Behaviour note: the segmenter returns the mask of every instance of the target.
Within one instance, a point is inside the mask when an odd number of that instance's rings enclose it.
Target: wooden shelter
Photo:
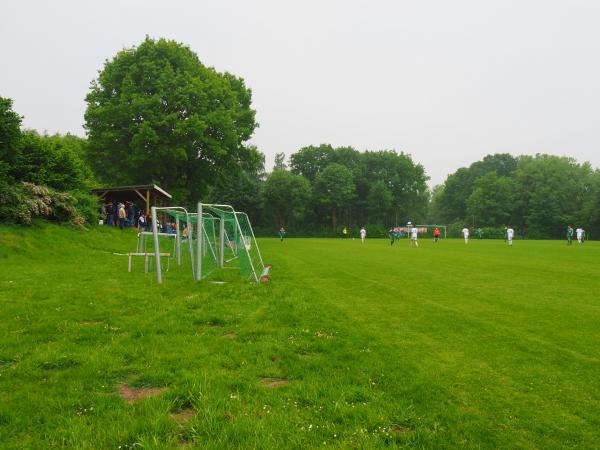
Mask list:
[[[98,196],[106,203],[110,201],[114,203],[130,201],[138,205],[144,204],[145,215],[149,215],[151,206],[165,206],[169,204],[172,197],[169,193],[156,185],[152,184],[150,185],[143,185],[116,187],[109,187],[94,189],[91,191]]]

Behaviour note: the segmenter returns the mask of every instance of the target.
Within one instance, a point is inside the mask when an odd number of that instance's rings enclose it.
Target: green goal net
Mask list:
[[[198,203],[198,212],[192,213],[181,207],[153,208],[153,231],[156,255],[160,252],[161,240],[166,233],[160,232],[157,224],[159,217],[163,216],[167,228],[174,238],[174,252],[178,266],[189,264],[194,280],[201,280],[207,278],[220,269],[237,269],[241,276],[248,280],[258,282],[265,268],[260,251],[247,214],[235,211],[231,206]],[[162,282],[160,259],[157,256],[157,281]]]
[[[217,205],[208,204],[199,206],[203,216],[203,226],[209,227],[213,232],[214,239],[209,238],[217,247],[217,267],[229,267],[238,268],[242,277],[249,280],[258,281],[264,266],[256,240],[248,217],[245,213],[237,212],[231,207],[227,205]],[[208,266],[203,269],[201,263],[201,278],[209,275],[212,270],[211,261],[207,261]]]

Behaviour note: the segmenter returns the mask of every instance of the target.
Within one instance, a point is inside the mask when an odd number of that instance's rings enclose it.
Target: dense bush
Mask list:
[[[0,183],[0,221],[30,225],[34,218],[42,218],[53,221],[70,224],[80,227],[87,223],[95,223],[98,217],[98,210],[96,197],[82,192],[67,193],[58,191],[42,186],[35,185],[27,182],[21,182],[14,184]]]
[[[91,170],[83,160],[86,143],[85,139],[70,135],[41,135],[34,131],[24,131],[15,152],[14,160],[10,173],[15,180],[25,181],[38,185],[47,186],[58,191],[66,192],[91,186],[93,178]]]
[[[81,226],[87,223],[97,223],[99,207],[97,197],[93,196],[89,190],[93,183],[93,174],[85,162],[87,140],[71,135],[41,135],[34,131],[20,131],[21,117],[12,110],[12,100],[0,98],[0,222],[9,222],[30,225],[34,217]]]

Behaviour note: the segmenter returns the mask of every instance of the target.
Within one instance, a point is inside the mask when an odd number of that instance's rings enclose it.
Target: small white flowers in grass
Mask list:
[[[324,331],[317,331],[315,334],[315,336],[321,338],[330,339],[334,336],[333,335]]]
[[[94,408],[93,406],[88,407],[90,408],[85,408],[78,410],[76,414],[79,416],[82,416],[87,414],[93,412]]]
[[[230,392],[229,398],[235,400],[237,400],[239,398],[238,395],[231,393]]]

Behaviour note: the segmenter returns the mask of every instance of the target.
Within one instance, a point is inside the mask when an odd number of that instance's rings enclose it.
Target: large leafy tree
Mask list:
[[[585,200],[590,197],[593,187],[593,170],[588,163],[581,165],[571,158],[548,155],[536,155],[535,157],[523,156],[519,158],[518,167],[515,173],[515,179],[518,185],[519,194],[518,203],[518,213],[534,236],[555,237],[561,237],[567,224],[574,224],[581,220],[581,212],[584,207]]]
[[[372,210],[371,204],[373,200],[371,193],[374,184],[381,181],[389,191],[391,195],[391,205],[384,215],[388,220],[395,224],[403,222],[407,219],[420,220],[424,219],[429,195],[426,182],[427,177],[422,166],[413,162],[411,158],[407,155],[393,151],[368,151],[360,155],[360,163],[354,172],[354,176],[358,198],[357,205],[366,209],[368,216]],[[381,205],[387,205],[386,201]]]
[[[591,176],[590,189],[584,201],[580,215],[580,222],[589,233],[590,231],[592,236],[597,236],[600,231],[600,170],[595,170]]]
[[[252,219],[253,224],[260,219],[261,211],[261,192],[264,176],[264,155],[251,146],[250,151],[254,153],[240,168],[233,167],[231,172],[225,177],[211,187],[207,196],[207,200],[212,203],[229,204],[239,211],[244,211]]]
[[[276,223],[277,227],[288,226],[293,222],[301,219],[305,216],[306,209],[311,197],[311,191],[309,182],[303,177],[281,169],[277,169],[272,172],[265,181],[263,197],[265,214],[271,217]]]
[[[355,225],[369,221],[397,223],[409,218],[421,221],[425,216],[429,194],[426,182],[427,178],[423,167],[413,162],[409,155],[385,150],[360,152],[351,147],[341,147],[335,148],[327,144],[305,147],[290,156],[290,165],[292,172],[303,175],[313,184],[315,195],[318,196],[317,179],[332,163],[345,167],[351,175],[355,187],[352,202],[335,212],[320,199],[316,199],[321,211],[315,211],[316,222],[321,222],[320,217],[331,217],[334,213],[339,220],[339,213],[343,213],[348,224]],[[373,191],[374,183],[383,182]],[[388,200],[388,192],[391,196],[391,204]]]
[[[34,131],[25,131],[22,135],[14,161],[11,169],[11,173],[15,179],[53,188],[59,191],[65,191],[82,190],[90,187],[92,178],[92,172],[83,160],[86,143],[84,139],[70,135],[63,136],[59,135],[48,136],[39,134]]]
[[[97,174],[107,183],[120,184],[156,182],[173,192],[176,201],[196,200],[206,193],[208,186],[216,182],[232,169],[253,157],[252,152],[244,143],[251,137],[256,126],[255,112],[251,107],[251,92],[245,85],[243,80],[228,73],[223,74],[203,65],[196,54],[187,47],[174,41],[146,39],[139,46],[121,51],[112,60],[107,61],[86,98],[85,126],[89,136],[89,157]]]
[[[6,177],[13,163],[17,153],[17,149],[21,136],[20,126],[22,117],[12,110],[12,100],[7,98],[0,97],[0,177]]]
[[[451,222],[464,220],[469,215],[467,201],[472,193],[474,188],[475,183],[478,178],[488,173],[495,172],[498,176],[507,177],[511,177],[517,168],[517,159],[509,154],[495,154],[485,156],[483,160],[475,162],[468,167],[461,168],[449,176],[444,184],[444,188],[440,198],[441,214],[440,220]]]
[[[503,176],[499,176],[494,172],[490,172],[476,179],[474,184],[474,188],[467,201],[468,215],[474,217],[476,222],[483,226],[493,226],[501,224],[507,225],[514,221],[515,202],[514,201],[518,194],[516,185],[511,178]],[[517,223],[513,223],[513,225],[522,225],[519,219]]]
[[[274,170],[287,170],[287,166],[285,162],[285,153],[281,152],[282,153],[277,153],[275,154],[274,163]]]
[[[323,169],[316,177],[314,185],[314,196],[317,204],[321,205],[331,218],[333,230],[336,231],[338,220],[342,213],[350,207],[350,202],[355,198],[355,187],[352,172],[346,167],[340,164],[333,163]]]
[[[322,145],[304,147],[299,150],[290,156],[290,167],[292,172],[303,176],[313,183],[318,173],[331,163],[332,156],[335,152],[334,148],[328,144],[320,144]]]
[[[379,180],[372,185],[367,198],[367,208],[369,215],[370,223],[385,224],[388,219],[388,215],[391,209],[393,200],[392,195],[384,180]]]

